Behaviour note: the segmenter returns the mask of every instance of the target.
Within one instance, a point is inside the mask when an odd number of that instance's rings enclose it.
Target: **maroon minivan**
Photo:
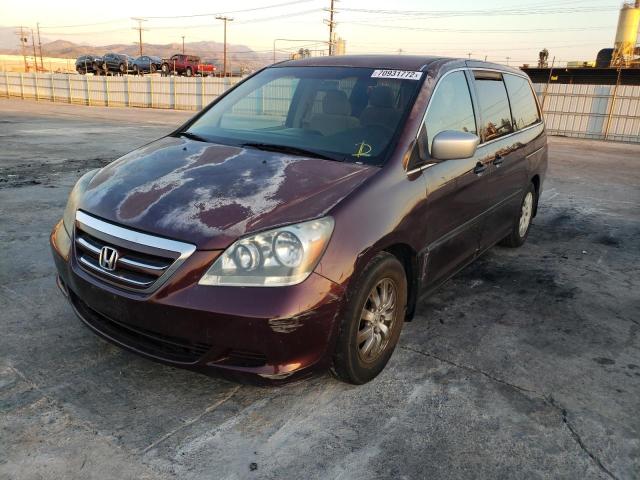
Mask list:
[[[460,59],[411,56],[336,56],[282,62],[263,69],[232,88],[172,134],[135,150],[104,168],[86,173],[73,188],[62,220],[52,229],[51,242],[58,273],[58,284],[82,322],[107,340],[152,359],[203,372],[233,372],[273,380],[289,379],[328,368],[341,379],[358,384],[372,380],[384,367],[397,344],[403,322],[412,319],[418,298],[432,290],[496,243],[517,248],[526,240],[547,169],[546,135],[539,106],[528,78],[520,71],[499,65]]]

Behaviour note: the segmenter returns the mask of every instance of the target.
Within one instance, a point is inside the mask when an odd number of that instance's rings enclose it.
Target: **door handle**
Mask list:
[[[476,175],[480,175],[486,171],[487,167],[486,165],[480,162],[478,162],[473,170],[473,171]]]
[[[495,158],[492,163],[496,166],[501,166],[504,161],[504,157],[499,154],[496,154]]]

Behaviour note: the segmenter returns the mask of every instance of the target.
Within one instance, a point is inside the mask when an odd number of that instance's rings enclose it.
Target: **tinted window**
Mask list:
[[[485,141],[489,141],[499,137],[513,132],[512,118],[505,86],[500,75],[490,78],[478,78],[478,73],[476,73],[476,86],[481,119],[482,119],[481,130]]]
[[[536,103],[529,83],[525,78],[506,74],[504,78],[508,93],[516,129],[522,129],[534,124],[540,120]]]
[[[452,130],[477,133],[472,103],[466,78],[464,72],[455,72],[443,78],[439,83],[433,97],[430,102],[425,124],[427,130],[429,151],[431,148],[432,139],[439,133],[446,130]]]

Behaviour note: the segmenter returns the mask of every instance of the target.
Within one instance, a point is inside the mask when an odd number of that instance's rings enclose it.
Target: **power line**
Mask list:
[[[422,27],[417,27],[398,25],[380,24],[360,22],[344,21],[343,23],[368,27],[405,30],[418,31],[440,32],[463,33],[509,33],[507,34],[536,32],[577,31],[604,30],[613,28],[610,26],[589,27],[549,28],[523,29],[464,29],[444,28]]]
[[[615,7],[580,6],[582,7],[554,7],[535,9],[526,8],[506,9],[463,10],[397,10],[375,9],[351,8],[343,8],[343,12],[351,12],[375,14],[388,15],[404,15],[412,17],[424,17],[437,18],[457,16],[482,16],[493,15],[497,16],[512,15],[525,15],[523,16],[544,14],[585,13],[604,11],[613,11]]]
[[[184,15],[160,16],[147,16],[144,18],[151,19],[163,19],[186,18],[202,17],[211,16],[218,16],[222,14],[233,14],[250,12],[293,5],[311,2],[315,0],[295,0],[281,3],[246,9],[239,10],[227,11],[215,13],[207,13]]]

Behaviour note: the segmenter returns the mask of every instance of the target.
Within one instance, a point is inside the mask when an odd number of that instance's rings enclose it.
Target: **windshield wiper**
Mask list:
[[[209,142],[205,138],[195,133],[188,131],[183,131],[178,134],[181,136],[188,138],[192,140],[203,142]]]
[[[343,161],[343,159],[332,157],[315,151],[297,147],[265,143],[253,142],[248,142],[241,145],[243,147],[255,148],[266,151],[278,152],[301,156],[337,161]]]

